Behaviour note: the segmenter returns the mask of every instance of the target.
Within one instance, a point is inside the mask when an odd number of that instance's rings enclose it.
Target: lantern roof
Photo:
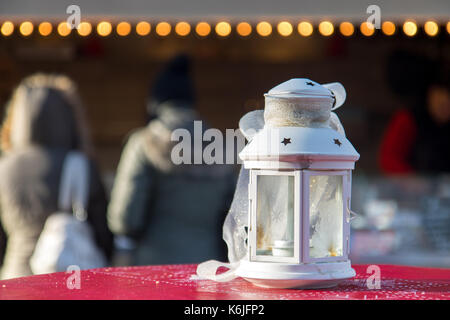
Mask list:
[[[293,98],[301,98],[326,99],[334,102],[331,110],[335,110],[345,102],[346,96],[345,88],[340,83],[336,82],[324,84],[320,84],[312,80],[305,78],[293,78],[278,85],[268,91],[264,96],[266,97],[286,99]]]
[[[269,90],[266,96],[283,97],[289,98],[297,96],[320,96],[333,97],[332,92],[325,87],[316,82],[309,79],[303,78],[294,78],[280,84]]]
[[[243,161],[272,161],[295,162],[306,162],[310,163],[316,161],[341,161],[354,162],[359,159],[359,154],[347,138],[343,135],[328,127],[270,127],[266,126],[257,133],[241,152],[239,155]]]

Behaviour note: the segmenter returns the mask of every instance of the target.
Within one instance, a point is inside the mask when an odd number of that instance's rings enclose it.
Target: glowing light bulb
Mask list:
[[[257,33],[261,36],[265,37],[270,35],[272,32],[272,27],[270,23],[265,21],[261,21],[263,22],[259,22],[256,27]]]
[[[77,31],[79,35],[84,36],[88,36],[92,31],[92,27],[90,23],[88,22],[81,22],[78,27]]]
[[[416,23],[415,23],[412,21],[406,21],[403,26],[403,30],[406,35],[410,37],[414,36],[416,34],[418,29]]]
[[[101,36],[105,37],[109,35],[112,31],[112,27],[111,23],[105,21],[101,21],[97,26],[97,33]]]
[[[348,37],[354,34],[354,27],[352,23],[348,22],[342,22],[339,27],[341,34]]]
[[[71,29],[67,22],[65,21],[62,22],[58,24],[57,30],[59,35],[64,37],[67,36],[71,33]]]
[[[178,35],[183,36],[187,36],[190,32],[191,31],[191,27],[189,23],[188,22],[184,22],[182,21],[183,22],[178,22],[175,27],[175,31]]]
[[[211,30],[211,29],[210,25],[206,22],[199,22],[196,26],[196,32],[199,36],[204,37],[210,34]]]
[[[293,27],[292,27],[291,23],[290,23],[286,21],[282,21],[277,25],[277,29],[279,34],[286,37],[287,36],[291,35],[293,31]]]
[[[252,31],[252,28],[250,24],[246,22],[241,22],[236,26],[236,30],[239,35],[245,37],[250,35]]]
[[[47,22],[42,22],[41,24],[40,22],[38,29],[39,33],[43,36],[47,36],[51,33],[53,28],[52,27],[51,23]]]
[[[322,21],[319,25],[319,32],[324,36],[328,36],[332,35],[334,31],[334,27],[332,23],[329,21]]]
[[[375,30],[375,28],[373,24],[367,22],[363,22],[360,27],[360,30],[362,34],[366,36],[370,36],[374,34]]]
[[[434,21],[427,21],[424,25],[424,29],[427,34],[427,35],[431,36],[435,36],[437,35],[439,31],[439,27],[437,23]]]
[[[5,21],[2,25],[0,32],[1,32],[3,36],[8,36],[12,34],[14,30],[14,24],[10,21]]]
[[[126,22],[120,22],[116,27],[116,31],[119,36],[127,36],[131,31],[131,27],[130,23]]]
[[[171,30],[171,25],[167,22],[161,22],[156,25],[156,33],[160,36],[166,36],[170,34]]]
[[[298,24],[298,33],[302,36],[308,37],[309,36],[313,33],[313,27],[311,23],[305,21]]]
[[[28,36],[32,34],[34,28],[33,24],[29,21],[26,21],[22,23],[19,28],[20,32],[23,36]]]
[[[216,25],[215,30],[218,35],[223,37],[228,36],[231,32],[231,25],[227,22],[221,21],[223,22],[220,22]]]
[[[136,26],[136,33],[141,36],[145,36],[149,34],[151,30],[151,26],[148,22],[144,21],[140,21]]]
[[[396,31],[396,27],[394,23],[390,21],[384,21],[382,25],[382,30],[384,34],[389,36],[393,35]]]

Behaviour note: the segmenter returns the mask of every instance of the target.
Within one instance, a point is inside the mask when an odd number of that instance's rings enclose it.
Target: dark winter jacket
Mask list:
[[[171,159],[172,148],[177,142],[171,141],[171,135],[174,129],[183,128],[189,131],[193,140],[194,136],[193,122],[197,117],[196,113],[188,108],[180,107],[175,103],[166,102],[164,106],[159,108],[155,119],[145,127],[138,130],[131,135],[123,151],[115,180],[108,212],[108,220],[111,230],[116,234],[134,238],[138,244],[134,256],[134,264],[154,264],[198,263],[208,259],[223,259],[225,255],[225,244],[222,240],[222,226],[235,185],[234,172],[231,166],[224,165],[188,164],[175,165]]]

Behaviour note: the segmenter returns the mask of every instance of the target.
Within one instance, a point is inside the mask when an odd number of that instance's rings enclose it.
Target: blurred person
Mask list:
[[[178,55],[169,62],[158,76],[149,97],[147,105],[150,121],[146,127],[138,129],[130,135],[122,153],[113,188],[108,213],[109,226],[118,238],[125,237],[132,240],[136,246],[130,263],[139,265],[158,264],[196,263],[209,259],[222,259],[226,256],[225,245],[221,239],[221,228],[233,193],[235,180],[230,167],[226,165],[186,164],[175,165],[171,159],[172,148],[177,142],[171,141],[172,132],[176,129],[185,128],[194,138],[194,120],[201,120],[194,108],[194,99],[193,86],[190,74],[190,61],[186,55]],[[202,126],[204,131],[206,126],[204,120]]]
[[[450,172],[450,87],[448,74],[444,73],[440,75],[435,64],[423,58],[406,55],[405,53],[396,53],[391,61],[391,68],[395,70],[391,76],[391,83],[396,91],[410,97],[408,105],[395,113],[385,131],[381,144],[379,156],[379,164],[382,171],[387,174],[430,174],[442,172]]]
[[[30,260],[41,232],[48,216],[58,211],[57,205],[61,172],[65,157],[69,151],[77,150],[89,156],[92,152],[80,100],[74,84],[68,77],[58,75],[35,74],[24,79],[15,90],[9,103],[6,116],[0,132],[2,155],[0,162],[0,223],[4,228],[7,240],[5,254],[0,276],[3,279],[31,275]],[[90,181],[87,214],[87,221],[91,224],[96,242],[107,258],[111,256],[113,245],[113,237],[107,226],[106,216],[107,200],[96,165],[90,159]]]
[[[6,249],[6,245],[7,241],[5,232],[3,227],[1,224],[1,220],[0,223],[0,272],[3,262]]]

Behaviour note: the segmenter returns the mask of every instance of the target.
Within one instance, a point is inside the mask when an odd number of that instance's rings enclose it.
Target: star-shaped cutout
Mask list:
[[[306,85],[313,86],[314,86],[314,83],[310,82],[306,82]]]
[[[338,145],[340,147],[342,143],[341,143],[339,139],[332,139],[334,140],[334,144]]]
[[[291,138],[284,138],[282,142],[280,143],[283,143],[286,147],[287,144],[291,143]]]

